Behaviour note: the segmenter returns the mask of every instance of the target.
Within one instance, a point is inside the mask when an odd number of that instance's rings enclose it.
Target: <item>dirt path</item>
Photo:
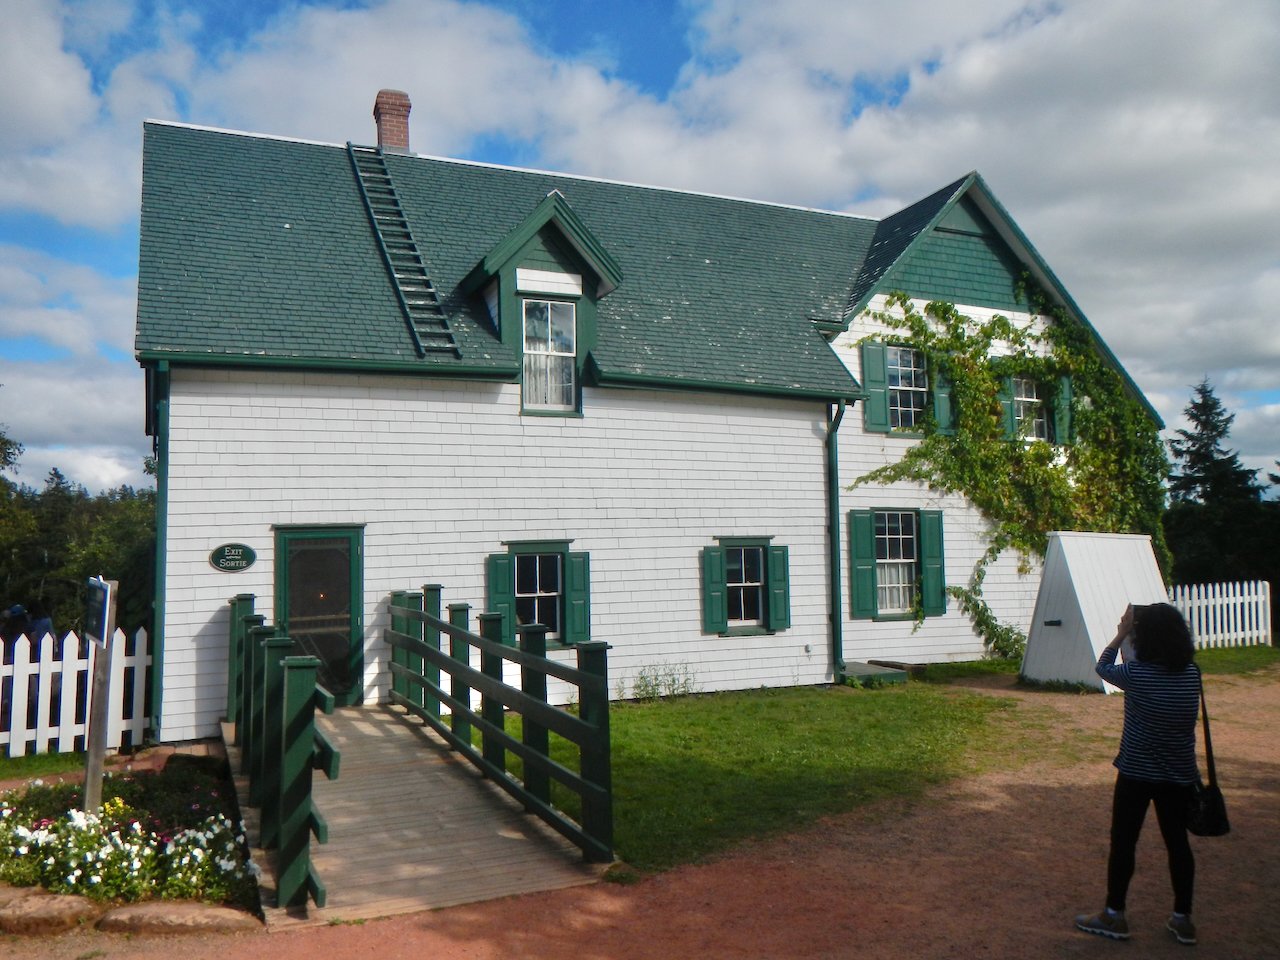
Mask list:
[[[1071,923],[1074,913],[1102,905],[1109,799],[1122,705],[1119,697],[1019,692],[1002,679],[973,686],[1018,699],[1014,719],[1043,739],[1049,758],[1014,771],[988,773],[942,788],[904,810],[882,805],[830,820],[786,837],[746,845],[711,863],[674,870],[630,886],[606,884],[377,921],[270,935],[120,939],[96,933],[77,933],[45,941],[0,940],[0,957],[78,960],[88,957],[277,960],[369,957],[443,960],[713,958],[905,958],[1136,957],[1280,958],[1280,912],[1274,903],[1280,875],[1280,667],[1249,678],[1209,678],[1219,775],[1226,790],[1234,832],[1223,839],[1192,839],[1198,860],[1196,915],[1201,941],[1194,954],[1175,944],[1162,929],[1172,897],[1153,816],[1144,835],[1129,905],[1133,941],[1126,946],[1076,932]],[[1084,760],[1063,761],[1073,751]]]

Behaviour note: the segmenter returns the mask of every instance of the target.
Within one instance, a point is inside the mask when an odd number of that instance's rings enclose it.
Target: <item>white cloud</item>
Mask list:
[[[135,365],[94,361],[67,363],[20,363],[0,359],[0,422],[6,426],[6,435],[24,445],[17,480],[39,487],[50,467],[57,466],[66,476],[94,492],[121,483],[143,485],[142,460],[150,451],[150,444],[144,433],[144,391],[141,371]]]
[[[79,59],[62,49],[62,20],[54,5],[26,0],[0,0],[0,22],[8,25],[0,33],[0,116],[0,146],[6,154],[18,151],[40,150],[62,142],[92,121],[97,111],[89,72]]]
[[[0,245],[0,336],[13,338],[32,337],[79,357],[97,357],[98,347],[107,346],[126,353],[132,352],[134,318],[136,310],[136,280],[110,277],[88,267],[15,246]]]
[[[1271,309],[1280,294],[1274,235],[1280,212],[1280,83],[1280,7],[1272,0],[1221,0],[1159,6],[1134,0],[911,0],[833,4],[826,0],[685,0],[693,55],[664,99],[617,79],[607,56],[637,57],[634,43],[596,41],[582,58],[562,58],[538,43],[518,17],[475,2],[402,0],[335,6],[282,3],[244,43],[199,50],[201,8],[177,12],[116,0],[56,4],[0,0],[5,19],[24,26],[0,36],[0,210],[22,210],[96,228],[137,220],[140,125],[149,116],[332,141],[373,141],[373,95],[382,87],[405,89],[414,101],[410,140],[417,151],[463,157],[486,137],[520,142],[531,163],[575,172],[884,215],[977,168],[1168,421],[1176,422],[1194,384],[1204,375],[1238,401],[1240,444],[1261,461],[1280,456],[1276,415],[1257,398],[1280,389],[1280,339]],[[103,278],[0,252],[0,335],[33,331],[81,357],[95,336],[128,350],[132,292]]]

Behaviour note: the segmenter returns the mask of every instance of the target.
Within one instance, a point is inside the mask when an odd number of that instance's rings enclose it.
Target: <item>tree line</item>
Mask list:
[[[6,634],[24,624],[48,621],[56,637],[82,630],[87,581],[96,575],[119,581],[116,623],[130,633],[140,627],[152,629],[156,531],[155,490],[125,486],[91,495],[83,486],[70,482],[57,468],[51,469],[42,488],[15,483],[5,475],[17,466],[23,447],[0,426],[0,605],[0,618]]]

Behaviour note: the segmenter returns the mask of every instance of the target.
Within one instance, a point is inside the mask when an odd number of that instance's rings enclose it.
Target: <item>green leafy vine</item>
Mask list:
[[[1026,636],[1018,627],[999,622],[982,595],[983,582],[990,565],[1007,550],[1015,550],[1023,573],[1044,556],[1050,531],[1067,530],[1149,534],[1162,569],[1169,570],[1169,556],[1161,525],[1168,463],[1155,420],[1100,351],[1098,342],[1084,324],[1028,283],[1029,313],[1047,318],[1043,325],[1019,324],[1000,314],[983,321],[968,317],[948,302],[929,302],[921,311],[904,293],[890,296],[884,310],[871,314],[891,332],[864,338],[908,346],[923,353],[931,378],[945,378],[951,385],[955,424],[939,425],[930,415],[914,429],[923,436],[900,459],[861,476],[850,487],[912,480],[938,492],[964,495],[989,522],[988,544],[965,586],[947,587],[993,656],[1020,656]],[[1072,435],[1056,444],[1008,438],[1001,396],[1003,383],[1012,375],[1051,385],[1069,377]]]

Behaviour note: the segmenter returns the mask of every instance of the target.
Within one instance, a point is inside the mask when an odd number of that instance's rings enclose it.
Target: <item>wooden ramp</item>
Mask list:
[[[329,716],[317,714],[317,725],[341,753],[340,779],[331,782],[317,772],[312,790],[316,806],[329,825],[328,844],[312,843],[312,862],[327,889],[326,907],[289,912],[268,906],[274,891],[264,888],[264,909],[269,930],[380,917],[595,882],[603,867],[584,863],[581,851],[531,816],[416,720],[408,720],[397,707],[341,708]],[[254,858],[264,865],[264,882],[269,882],[269,859],[255,849]]]

